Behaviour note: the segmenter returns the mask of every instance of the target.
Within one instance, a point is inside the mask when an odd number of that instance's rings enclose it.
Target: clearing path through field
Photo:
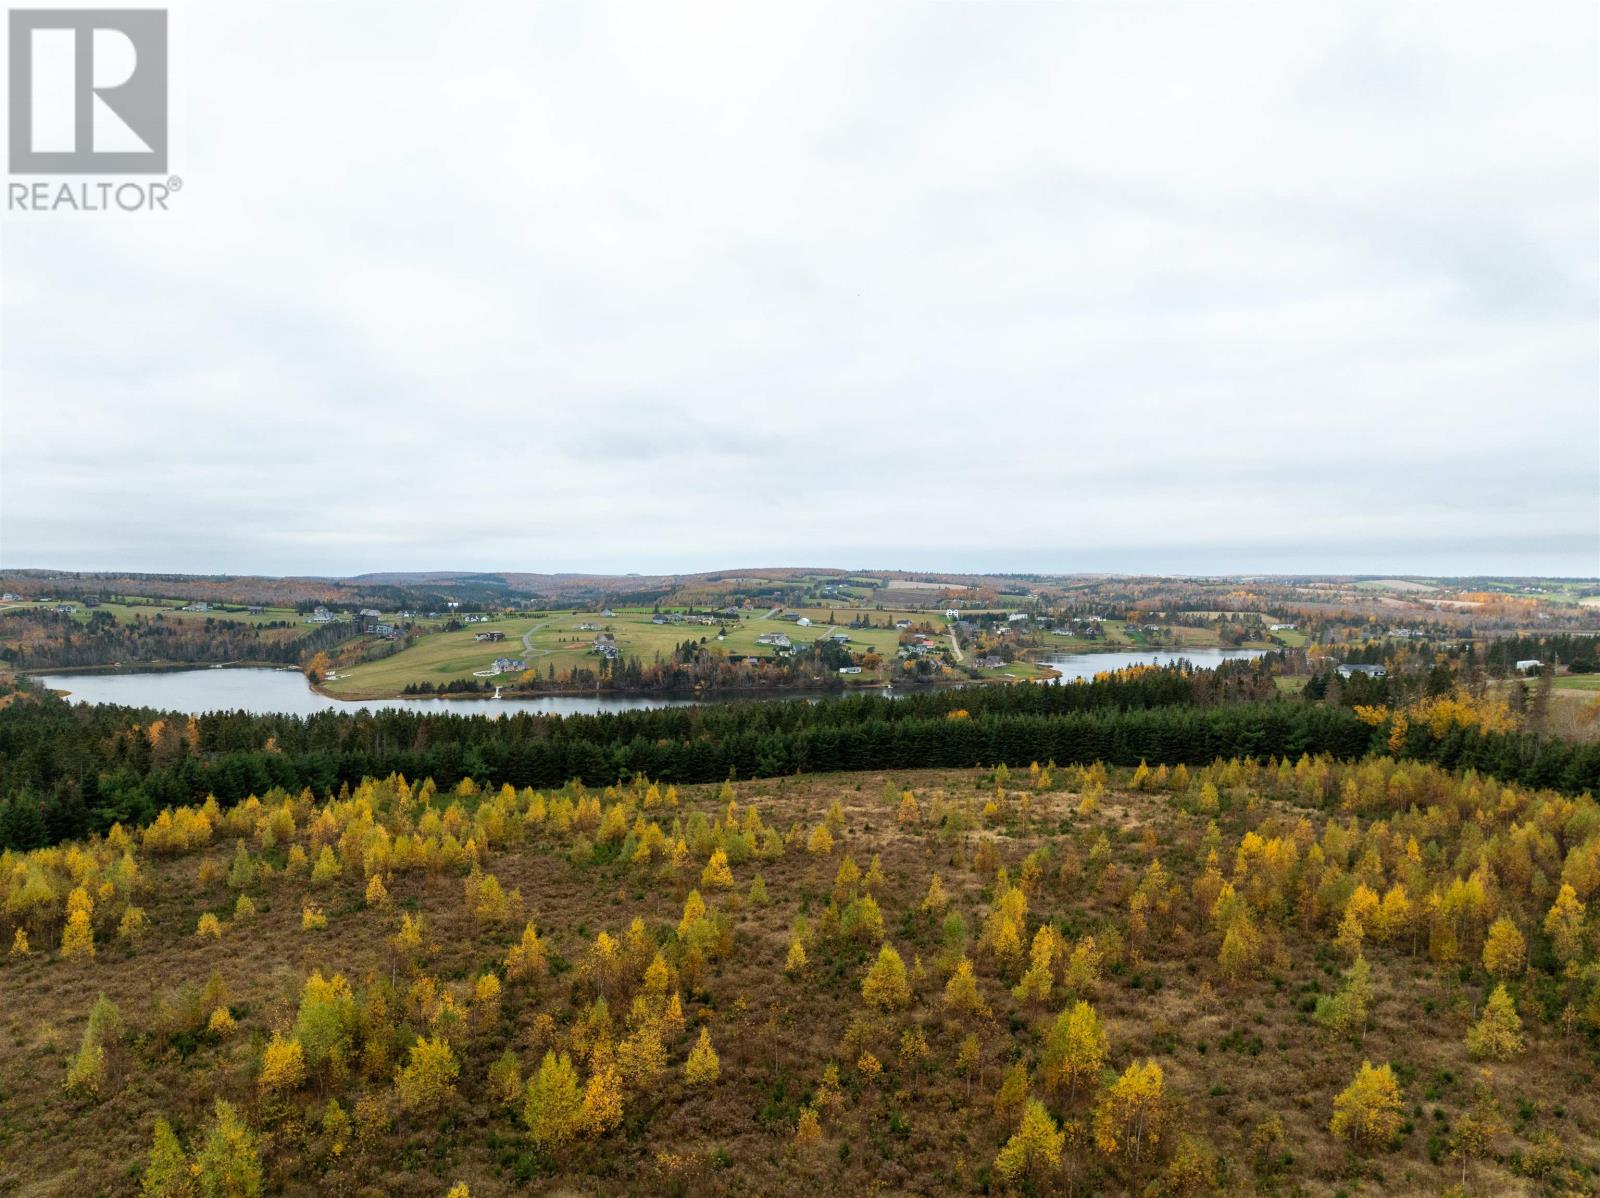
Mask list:
[[[532,639],[533,635],[549,622],[549,618],[536,623],[523,633],[521,638],[525,648],[524,660],[538,656],[551,655],[555,650],[549,649],[537,649],[533,646]]]
[[[963,653],[958,638],[956,628],[954,622],[952,622],[949,632],[956,661],[959,663],[963,661]]]

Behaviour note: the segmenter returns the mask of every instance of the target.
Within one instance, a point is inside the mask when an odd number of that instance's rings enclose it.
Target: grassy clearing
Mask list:
[[[180,610],[183,600],[136,600],[101,602],[98,606],[90,608],[77,601],[71,601],[78,607],[72,618],[85,625],[96,611],[107,613],[119,623],[132,623],[136,618],[151,619],[159,614],[166,620],[203,622],[209,618],[258,625],[281,621],[299,624],[304,618],[293,608],[267,608],[257,615],[243,609],[212,609],[206,612],[188,612]],[[0,614],[10,611],[37,610],[49,611],[58,605],[54,602],[25,601],[0,605]]]
[[[1559,675],[1553,679],[1553,688],[1561,690],[1586,691],[1600,691],[1600,674],[1584,674],[1580,675]]]
[[[358,665],[324,685],[328,693],[341,697],[366,697],[396,694],[408,684],[427,681],[437,684],[472,677],[476,671],[486,669],[497,657],[524,658],[522,634],[539,622],[537,617],[521,616],[473,624],[457,631],[432,633],[419,637],[399,654]],[[476,633],[492,630],[503,631],[506,640],[494,643],[476,641]]]
[[[625,657],[636,657],[645,664],[670,657],[677,646],[688,640],[701,641],[730,655],[774,656],[774,649],[757,641],[764,634],[781,633],[802,644],[842,632],[849,636],[848,648],[857,653],[873,650],[892,660],[900,634],[892,628],[848,629],[848,616],[837,626],[828,626],[826,609],[806,609],[814,625],[804,628],[792,622],[764,618],[764,611],[737,617],[716,617],[717,623],[654,624],[649,608],[617,608],[609,618],[591,611],[567,610],[499,618],[456,631],[423,635],[398,654],[351,668],[325,687],[330,693],[343,697],[369,697],[396,693],[411,683],[431,682],[436,685],[471,678],[499,657],[520,658],[543,679],[553,669],[557,678],[576,667],[596,669],[602,660],[591,650],[596,637],[604,633],[613,636]],[[501,630],[506,640],[494,643],[476,641],[476,633]]]
[[[1133,626],[1122,620],[1108,619],[1095,626],[1101,631],[1101,638],[1089,642],[1077,637],[1070,643],[1083,651],[1141,649],[1178,652],[1185,648],[1219,647],[1220,642],[1212,630],[1175,625],[1158,624],[1160,632],[1154,635],[1140,626]]]
[[[1007,678],[1018,680],[1028,680],[1051,676],[1051,671],[1047,668],[1025,660],[1017,660],[1000,667],[979,671],[984,677]]]

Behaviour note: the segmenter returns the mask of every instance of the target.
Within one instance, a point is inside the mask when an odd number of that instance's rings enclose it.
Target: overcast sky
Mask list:
[[[165,215],[6,215],[0,228],[0,565],[199,572],[346,573],[380,569],[673,570],[787,564],[957,569],[1600,573],[1600,13],[1595,4],[679,4],[217,3],[173,6],[173,170],[185,183]]]

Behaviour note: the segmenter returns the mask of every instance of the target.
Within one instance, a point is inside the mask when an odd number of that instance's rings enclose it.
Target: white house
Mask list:
[[[1274,623],[1269,625],[1269,630],[1274,632],[1283,631],[1295,630],[1297,626],[1293,623]]]
[[[810,627],[812,622],[809,618],[803,616],[798,618],[796,622],[799,627]]]
[[[957,609],[951,608],[947,608],[943,614],[949,619],[955,619],[959,618],[959,613]]]
[[[839,668],[838,673],[842,675],[849,675],[860,674],[863,669],[859,666],[847,666]]]
[[[1520,673],[1543,668],[1543,663],[1537,659],[1518,660],[1515,664],[1516,671]]]
[[[1355,663],[1357,664],[1342,664],[1337,667],[1337,672],[1341,677],[1349,678],[1359,674],[1376,678],[1386,677],[1386,669],[1383,665]]]
[[[1008,615],[1008,622],[1013,623],[1030,620],[1028,613],[1016,612]]]
[[[505,673],[521,671],[527,667],[522,659],[508,658],[497,658],[493,663],[494,673]]]

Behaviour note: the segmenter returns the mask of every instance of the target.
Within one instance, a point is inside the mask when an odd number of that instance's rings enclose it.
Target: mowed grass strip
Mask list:
[[[522,634],[539,621],[538,616],[520,615],[467,625],[458,631],[431,633],[416,638],[406,649],[389,657],[355,666],[324,686],[330,694],[343,697],[369,697],[398,693],[408,684],[426,682],[437,684],[473,677],[476,671],[487,669],[497,657],[525,658]],[[479,642],[475,635],[492,629],[504,633],[505,639],[499,642]]]

